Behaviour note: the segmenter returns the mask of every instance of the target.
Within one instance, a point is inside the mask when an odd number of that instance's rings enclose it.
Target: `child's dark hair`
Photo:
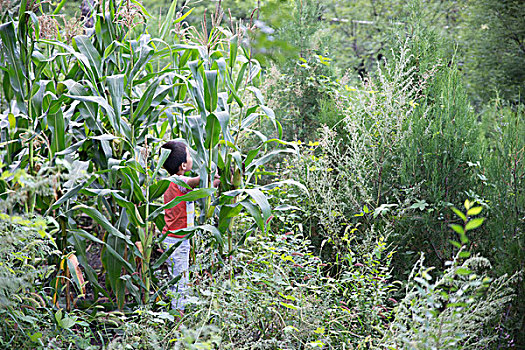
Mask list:
[[[183,163],[187,161],[187,152],[186,150],[187,146],[183,142],[173,141],[169,141],[162,146],[162,148],[167,149],[172,151],[166,160],[163,165],[164,169],[166,169],[170,175],[174,175],[178,172],[180,167]]]

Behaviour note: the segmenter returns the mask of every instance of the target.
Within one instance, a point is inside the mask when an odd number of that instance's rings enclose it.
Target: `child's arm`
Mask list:
[[[195,176],[197,177],[186,177],[185,180],[186,184],[192,188],[195,188],[199,186],[200,182],[200,176]]]
[[[213,187],[218,188],[220,184],[220,176],[217,174],[215,174],[213,183]]]
[[[193,189],[194,188],[198,187],[200,183],[200,176],[195,176],[197,177],[184,177],[184,182]],[[213,183],[213,186],[217,188],[220,183],[220,177],[217,175],[215,175]]]

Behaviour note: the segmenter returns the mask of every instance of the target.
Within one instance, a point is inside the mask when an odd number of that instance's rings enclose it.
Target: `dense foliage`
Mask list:
[[[522,104],[523,74],[523,5],[518,1],[432,1],[254,1],[190,2],[125,1],[85,2],[82,20],[74,12],[79,3],[21,1],[0,1],[0,307],[1,347],[28,348],[347,349],[474,349],[519,348],[524,345],[525,191],[525,108]],[[171,309],[167,288],[178,279],[169,280],[164,262],[175,247],[162,251],[164,211],[185,200],[197,202],[197,226],[187,229],[191,243],[190,303],[183,316]],[[168,153],[159,146],[173,138],[187,141],[201,182],[199,188],[164,205],[161,197],[171,183],[184,184],[161,169]],[[211,186],[216,172],[222,180],[218,190]]]

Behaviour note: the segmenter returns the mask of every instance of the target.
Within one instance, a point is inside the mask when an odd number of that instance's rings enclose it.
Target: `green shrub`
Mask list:
[[[456,257],[442,275],[431,277],[432,267],[428,268],[423,265],[424,260],[423,255],[412,272],[407,283],[404,297],[394,311],[394,320],[384,338],[384,349],[428,349],[432,348],[447,349],[471,349],[490,348],[498,343],[504,346],[512,346],[512,340],[505,344],[503,337],[508,336],[501,328],[507,306],[514,299],[512,284],[516,282],[517,274],[510,278],[505,274],[493,280],[489,277],[491,265],[487,259],[480,257],[475,257],[464,260]]]
[[[38,340],[42,335],[43,329],[48,328],[49,316],[42,312],[50,300],[43,291],[46,282],[54,269],[46,264],[46,260],[52,253],[54,247],[46,234],[46,222],[41,218],[28,219],[17,216],[11,216],[0,213],[0,340],[2,347],[15,345],[28,348],[38,344]]]
[[[525,270],[525,253],[523,249],[525,238],[525,109],[523,105],[513,107],[501,105],[501,101],[495,101],[481,113],[484,144],[483,156],[480,162],[475,165],[474,169],[481,185],[476,193],[472,193],[471,197],[479,200],[487,209],[488,223],[471,239],[475,242],[476,250],[493,261],[495,270],[499,275],[504,273],[511,274]],[[521,330],[525,322],[525,304],[518,302],[514,302],[509,315],[507,326],[512,328],[517,336],[516,344],[525,344],[525,336]],[[516,286],[515,293],[522,296],[525,292],[525,284],[522,279]]]
[[[319,141],[305,146],[301,157],[298,161],[294,161],[288,177],[297,179],[309,189],[310,195],[304,203],[305,219],[313,230],[312,235],[319,234],[337,246],[348,227],[353,228],[360,222],[367,225],[358,229],[365,232],[379,213],[386,211],[384,205],[398,206],[411,199],[400,198],[399,189],[400,174],[398,164],[402,155],[400,149],[411,133],[406,127],[416,107],[416,103],[433,71],[419,74],[413,64],[415,59],[407,45],[403,45],[399,52],[385,67],[380,67],[377,77],[372,77],[354,87],[342,85],[336,96],[338,109],[344,117],[337,125],[342,131],[338,133],[333,129],[325,127],[322,131]],[[373,213],[375,208],[381,208],[379,212]]]
[[[372,336],[379,337],[378,328],[382,328],[388,321],[392,303],[388,298],[392,288],[389,267],[391,256],[383,238],[374,239],[358,244],[349,241],[348,253],[341,257],[338,276],[330,276],[334,266],[324,262],[312,253],[309,241],[299,233],[281,232],[283,233],[252,236],[225,267],[212,275],[202,270],[194,276],[196,303],[185,315],[184,326],[199,334],[199,329],[208,330],[212,327],[214,336],[203,339],[220,339],[220,349],[262,349],[319,347],[324,348],[340,348],[344,346],[356,346]],[[197,261],[206,261],[205,257],[197,256]],[[182,340],[185,330],[178,333]]]
[[[401,142],[397,155],[399,182],[389,184],[398,191],[389,200],[396,202],[396,196],[408,203],[422,202],[420,206],[404,212],[398,223],[397,235],[393,236],[404,252],[424,251],[432,264],[439,265],[452,258],[455,253],[449,249],[447,224],[451,221],[449,207],[453,203],[459,203],[469,190],[476,191],[478,184],[474,169],[468,165],[479,161],[483,144],[479,139],[481,130],[469,102],[467,94],[463,87],[454,57],[449,57],[442,51],[445,44],[423,34],[412,41],[416,67],[433,67],[434,73],[422,91],[422,95],[417,101],[418,106],[412,115],[403,126],[406,135]],[[398,262],[402,263],[406,261],[409,266],[414,262],[406,255],[400,253]]]
[[[461,242],[451,241],[460,250],[452,261],[447,261],[445,271],[434,279],[431,275],[432,267],[428,268],[424,266],[424,254],[414,266],[406,284],[405,296],[394,310],[394,320],[384,338],[384,346],[388,349],[427,349],[431,348],[448,349],[469,349],[490,348],[504,346],[512,347],[512,340],[503,328],[505,310],[516,295],[513,292],[513,284],[518,280],[519,274],[514,274],[510,277],[505,274],[494,279],[490,278],[492,267],[488,259],[478,256],[472,256],[465,246],[469,243],[468,236],[483,223],[484,218],[472,218],[481,212],[482,208],[467,200],[465,204],[465,213],[460,212],[454,208],[456,215],[463,221],[463,225],[452,224],[452,228],[459,236]]]

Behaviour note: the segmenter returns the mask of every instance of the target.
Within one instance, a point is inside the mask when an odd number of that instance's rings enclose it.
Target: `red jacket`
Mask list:
[[[175,231],[180,229],[194,226],[195,210],[194,202],[188,202],[184,201],[170,209],[165,209],[165,222],[166,224],[163,230],[163,234],[169,231]],[[191,190],[173,183],[170,184],[164,195],[164,204],[168,203],[176,197],[189,193]],[[168,236],[178,238],[184,238],[185,234],[180,235],[169,233]],[[186,182],[187,178],[182,176],[179,178]]]

